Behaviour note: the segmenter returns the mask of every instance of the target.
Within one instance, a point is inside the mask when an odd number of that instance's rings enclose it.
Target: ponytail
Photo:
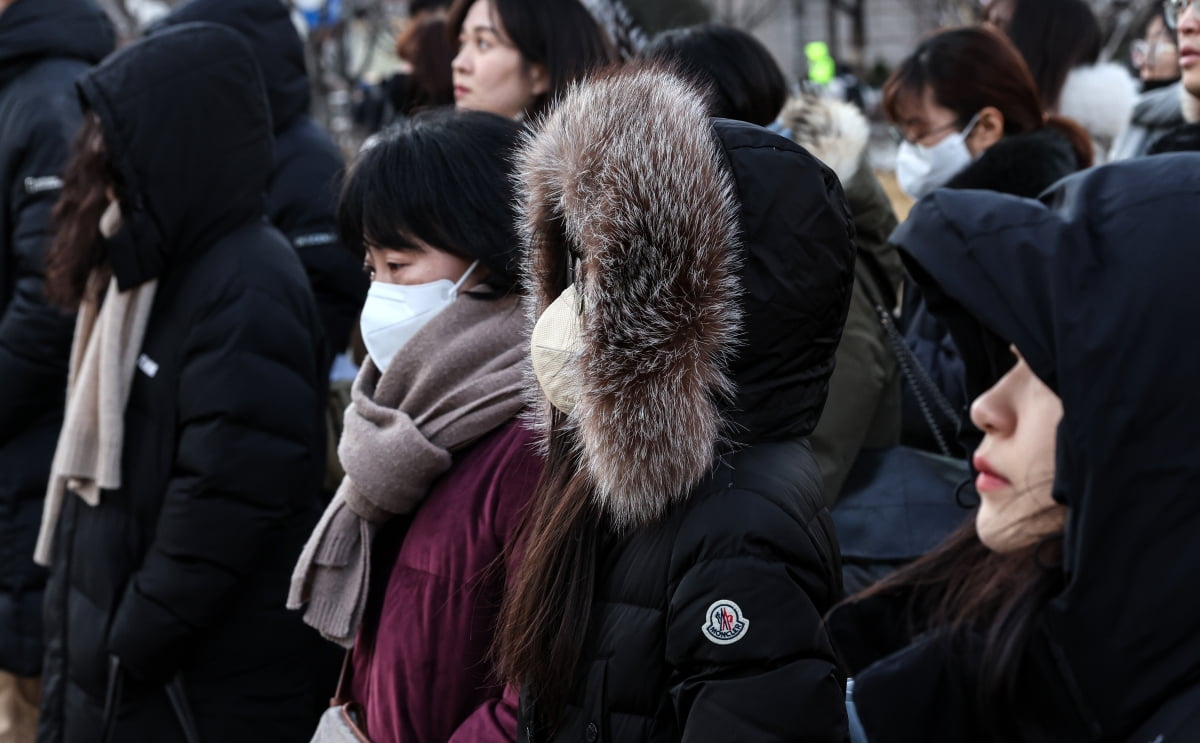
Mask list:
[[[1070,143],[1074,152],[1080,169],[1084,169],[1092,166],[1095,160],[1094,147],[1090,136],[1082,126],[1072,119],[1055,114],[1048,114],[1045,120],[1045,127],[1055,131],[1064,136]]]

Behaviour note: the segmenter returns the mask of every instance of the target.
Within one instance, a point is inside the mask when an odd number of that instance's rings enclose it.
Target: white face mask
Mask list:
[[[477,260],[457,282],[444,279],[422,284],[406,285],[372,282],[361,314],[360,325],[364,343],[371,359],[378,369],[385,370],[401,347],[427,322],[455,301],[458,290],[478,265]]]
[[[581,330],[582,321],[581,300],[572,284],[542,313],[534,327],[531,339],[531,364],[539,385],[552,405],[560,411],[569,415],[574,408],[578,397],[578,378],[570,365],[582,349]]]
[[[896,174],[900,189],[913,198],[919,199],[941,186],[972,162],[973,158],[966,144],[966,140],[978,119],[977,113],[962,131],[950,134],[933,146],[918,145],[905,141],[900,144],[896,162]]]

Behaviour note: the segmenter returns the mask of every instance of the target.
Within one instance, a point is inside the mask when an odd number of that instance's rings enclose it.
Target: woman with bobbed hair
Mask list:
[[[518,248],[509,157],[522,127],[510,119],[482,112],[446,109],[421,113],[381,133],[349,169],[338,210],[344,244],[361,246],[372,282],[360,323],[368,357],[355,380],[338,454],[347,476],[307,544],[295,571],[289,603],[327,638],[353,650],[349,662],[350,698],[366,710],[362,722],[372,741],[503,741],[515,736],[515,703],[504,699],[488,655],[507,571],[501,557],[510,547],[516,523],[540,473],[541,461],[517,415],[523,407],[524,324],[516,285]]]
[[[854,682],[854,701],[870,743],[1045,741],[1179,742],[1200,740],[1200,596],[1195,589],[1200,476],[1200,398],[1195,393],[1200,354],[1194,344],[1181,344],[1173,319],[1200,313],[1200,297],[1194,287],[1200,256],[1178,244],[1192,229],[1194,203],[1200,198],[1200,154],[1172,154],[1109,165],[1062,181],[1036,201],[991,193],[940,191],[918,205],[893,237],[934,310],[960,342],[974,392],[971,419],[984,436],[972,456],[980,502],[973,521],[933,552],[836,609],[827,621]]]
[[[1092,143],[1079,124],[1046,111],[1021,56],[1006,37],[987,28],[959,28],[939,32],[922,42],[894,71],[884,87],[883,108],[902,138],[896,164],[900,187],[916,199],[939,187],[989,190],[1032,198],[1061,178],[1092,164]],[[962,383],[962,369],[956,348],[943,327],[926,312],[919,289],[910,285],[905,288],[902,320],[907,340],[942,392],[964,416],[968,399]],[[906,443],[937,452],[937,442],[911,393],[906,388],[903,418]],[[947,429],[945,438],[952,439],[954,432]]]
[[[451,64],[456,106],[461,109],[480,110],[518,119],[532,118],[543,111],[572,82],[592,71],[617,61],[616,52],[605,32],[579,0],[455,0],[449,11],[448,28],[457,40],[459,49]]]

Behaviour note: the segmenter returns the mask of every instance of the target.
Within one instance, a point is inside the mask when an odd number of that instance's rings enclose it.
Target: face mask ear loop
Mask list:
[[[961,132],[964,144],[978,122],[983,112],[979,111],[971,118],[966,126]]]
[[[479,265],[481,261],[477,260],[471,264],[471,265],[459,280],[454,285],[452,289],[452,294],[456,296],[460,288]]]

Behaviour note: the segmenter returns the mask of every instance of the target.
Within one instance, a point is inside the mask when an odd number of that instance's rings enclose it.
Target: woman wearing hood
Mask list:
[[[925,40],[896,69],[884,87],[883,107],[903,139],[897,158],[897,175],[901,188],[918,200],[940,187],[989,190],[1032,198],[1061,178],[1092,164],[1092,146],[1087,134],[1076,122],[1045,112],[1031,76],[1015,47],[1003,35],[984,28],[962,28],[943,31]],[[927,314],[919,289],[907,284],[901,316],[907,342],[955,410],[967,410],[958,351],[940,323]],[[903,414],[905,443],[936,452],[939,446],[916,402],[906,391]],[[946,429],[944,438],[952,440],[954,431]]]
[[[86,115],[56,208],[57,232],[47,263],[47,294],[62,305],[79,306],[70,366],[66,413],[54,458],[35,559],[51,567],[47,592],[44,694],[38,740],[47,743],[96,741],[299,740],[312,730],[314,688],[306,657],[318,639],[283,607],[290,564],[318,515],[323,446],[323,380],[320,320],[302,264],[285,237],[266,222],[264,197],[272,164],[271,118],[259,68],[246,42],[228,28],[186,23],[124,49],[76,82]]]
[[[820,474],[806,440],[820,415],[853,284],[853,227],[836,175],[794,143],[754,125],[709,117],[705,102],[688,84],[666,72],[639,68],[592,80],[570,91],[521,153],[535,385],[531,390],[549,463],[533,499],[522,565],[502,610],[498,654],[501,673],[521,690],[520,741],[846,740],[842,683],[819,618],[842,591],[836,539],[821,496]]]
[[[1100,61],[1103,39],[1100,25],[1090,5],[1084,0],[990,0],[985,11],[986,23],[1008,36],[1020,52],[1032,74],[1045,109],[1077,121],[1086,129],[1094,142],[1096,163],[1104,162],[1107,154],[1127,126],[1137,100],[1138,84],[1124,65]]]
[[[507,571],[502,559],[542,468],[531,433],[516,417],[524,407],[525,325],[517,284],[518,250],[510,159],[521,128],[515,121],[484,112],[443,110],[419,114],[380,134],[349,171],[338,212],[344,241],[361,246],[372,282],[360,322],[368,357],[356,379],[338,454],[347,475],[298,561],[289,603],[327,638],[349,648],[349,699],[364,708],[363,728],[375,743],[504,741],[516,735],[515,700],[505,702],[488,655]]]
[[[972,420],[984,435],[973,459],[981,502],[974,522],[936,551],[833,612],[829,622],[855,682],[855,700],[870,743],[962,741],[1191,741],[1200,739],[1200,603],[1194,587],[1200,507],[1195,495],[1199,482],[1200,402],[1193,391],[1200,372],[1200,351],[1179,341],[1177,327],[1163,318],[1193,316],[1200,308],[1194,287],[1200,256],[1178,247],[1200,193],[1200,156],[1185,153],[1116,164],[1063,181],[1038,202],[993,194],[941,192],[920,204],[894,237],[935,311],[961,343],[973,394]]]

